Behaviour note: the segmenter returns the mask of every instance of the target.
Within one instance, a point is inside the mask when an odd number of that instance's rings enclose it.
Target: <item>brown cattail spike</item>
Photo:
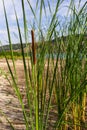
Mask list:
[[[31,30],[32,42],[32,47],[33,59],[33,63],[35,66],[36,62],[36,56],[35,45],[34,36],[34,32],[35,31]]]

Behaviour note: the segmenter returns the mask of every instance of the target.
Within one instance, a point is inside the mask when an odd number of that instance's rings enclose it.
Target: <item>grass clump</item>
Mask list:
[[[34,32],[31,28],[32,40],[32,50],[30,49],[26,54],[31,53],[30,57],[26,62],[26,58],[24,52],[22,36],[20,29],[20,26],[15,7],[14,2],[13,3],[14,10],[16,19],[21,48],[21,54],[24,67],[25,83],[26,94],[27,104],[27,108],[29,111],[27,112],[25,107],[23,101],[20,90],[18,86],[18,82],[15,64],[14,58],[17,53],[13,52],[11,39],[7,16],[6,11],[4,0],[2,0],[3,2],[4,11],[8,36],[9,43],[12,62],[13,62],[14,72],[12,70],[9,63],[8,58],[3,49],[3,51],[9,70],[13,84],[12,88],[13,87],[18,98],[20,102],[23,113],[25,126],[26,126],[26,130],[48,130],[46,129],[66,130],[71,129],[76,130],[87,129],[86,122],[86,115],[85,115],[87,95],[87,50],[86,52],[87,46],[87,33],[85,29],[87,22],[87,18],[86,13],[87,2],[85,2],[81,9],[78,12],[75,5],[75,2],[71,0],[68,9],[71,13],[68,19],[66,18],[62,27],[61,22],[62,21],[58,21],[58,15],[59,7],[63,4],[64,0],[57,0],[55,9],[53,14],[52,12],[52,8],[49,0],[45,3],[45,0],[41,0],[36,2],[36,11],[39,7],[39,23],[36,14],[29,0],[27,0],[28,5],[31,10],[38,28],[39,32],[38,34],[40,38],[40,45],[36,50],[35,45],[34,37]],[[41,29],[43,12],[44,12],[46,19],[47,17],[46,8],[46,3],[49,8],[50,16],[51,21],[46,31],[46,40],[44,40],[44,36],[42,28]],[[25,39],[27,45],[28,42],[28,36],[27,32],[28,28],[27,19],[25,8],[24,0],[21,0],[22,9],[23,13],[24,31]],[[80,3],[82,1],[79,1],[79,5]],[[59,34],[60,32],[61,36]],[[59,28],[59,32],[58,31]]]

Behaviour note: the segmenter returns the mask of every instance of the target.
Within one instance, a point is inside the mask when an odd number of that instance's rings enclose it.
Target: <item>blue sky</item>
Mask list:
[[[12,40],[15,43],[19,41],[18,39],[18,35],[16,21],[14,12],[12,4],[12,0],[4,0],[7,13],[8,17],[9,24]],[[3,8],[2,0],[0,0],[0,41],[5,44],[9,43],[8,42],[6,27],[4,15]],[[17,14],[19,21],[22,34],[23,37],[23,20],[22,11],[21,4],[21,0],[14,0],[15,5],[17,13]],[[29,31],[30,31],[32,27],[30,26],[33,24],[34,20],[34,18],[30,9],[27,3],[27,0],[24,0],[25,2],[26,13],[27,17],[28,27]],[[67,7],[65,7],[69,5],[70,0],[64,0],[64,1],[60,7],[58,13],[59,16],[63,19],[67,14]],[[50,14],[49,9],[47,3],[46,6],[47,19],[45,19],[45,13],[43,13],[43,17],[42,21],[43,20],[42,24],[44,28],[47,27],[50,21]],[[56,6],[56,4],[57,0],[49,0],[50,4],[51,4],[52,12],[53,14]],[[30,0],[30,2],[33,8],[35,8],[36,2],[36,0]],[[39,10],[37,10],[37,13],[36,11],[38,22],[39,20]],[[87,1],[85,0],[81,0],[81,6]],[[76,0],[75,4],[76,4],[77,7],[78,5],[79,0]],[[29,34],[29,39],[30,41],[31,37]],[[48,1],[46,0],[45,0],[46,2]]]

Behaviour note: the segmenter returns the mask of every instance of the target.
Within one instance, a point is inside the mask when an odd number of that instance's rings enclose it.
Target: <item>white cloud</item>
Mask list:
[[[0,36],[1,34],[6,35],[7,33],[7,32],[4,28],[4,30],[0,30]]]
[[[0,12],[3,10],[3,5],[1,0],[0,3]],[[0,14],[1,14],[2,13],[0,13]]]
[[[12,14],[9,16],[12,21],[16,21],[16,17],[15,14]],[[23,18],[21,14],[19,14],[21,13],[17,14],[18,19],[22,19]]]

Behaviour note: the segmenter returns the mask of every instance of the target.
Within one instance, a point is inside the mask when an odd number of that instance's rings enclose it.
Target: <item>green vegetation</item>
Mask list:
[[[15,60],[16,59],[23,57],[22,56],[20,52],[13,52]],[[11,59],[11,53],[12,52],[8,51],[5,53],[7,58],[10,59]],[[0,52],[0,58],[4,58],[4,53],[2,52]]]
[[[29,111],[26,111],[23,101],[21,93],[19,89],[17,76],[14,58],[15,53],[13,52],[11,39],[8,21],[8,16],[7,16],[5,7],[4,0],[2,0],[3,2],[4,11],[9,42],[11,57],[13,63],[14,69],[14,73],[10,66],[8,58],[4,50],[3,51],[9,70],[12,80],[13,87],[18,98],[20,102],[24,117],[25,125],[27,130],[46,130],[50,129],[50,125],[53,125],[51,130],[67,130],[69,129],[74,130],[78,130],[87,129],[86,119],[86,115],[87,95],[87,58],[86,60],[87,52],[87,38],[85,41],[83,36],[87,34],[86,30],[87,24],[87,1],[79,11],[76,10],[75,4],[74,0],[71,0],[70,5],[69,3],[68,11],[71,11],[71,15],[69,16],[69,20],[66,19],[62,27],[61,25],[61,21],[58,21],[57,13],[58,13],[60,5],[62,4],[64,0],[56,0],[56,7],[54,13],[52,13],[52,8],[50,4],[49,0],[47,2],[49,8],[51,21],[47,29],[46,36],[47,45],[43,39],[39,39],[41,40],[40,44],[40,48],[34,53],[35,45],[33,51],[30,49],[32,54],[28,62],[28,67],[26,64],[26,58],[24,53],[22,37],[18,18],[14,3],[13,2],[19,36],[20,40],[22,60],[23,60],[25,79],[26,83],[25,83],[27,103]],[[41,27],[42,22],[42,18],[43,12],[47,17],[46,10],[45,0],[37,0],[36,7],[37,11],[40,2],[40,8],[39,23],[34,10],[29,0],[27,0],[28,3],[33,15],[38,28],[40,37],[43,35]],[[24,0],[21,0],[23,15],[24,26],[24,30],[26,45],[28,42],[27,40],[28,36],[27,32],[28,28],[26,14],[25,9]],[[58,27],[60,32],[62,36],[60,40],[58,40]],[[65,52],[65,58],[60,59],[61,52]],[[40,56],[35,60],[36,53]],[[56,50],[56,59],[53,55]],[[67,34],[66,41],[63,37]],[[52,112],[54,115],[50,121]],[[52,41],[54,38],[56,42],[52,43]],[[75,36],[79,33],[78,37]],[[81,1],[79,0],[79,5]]]

